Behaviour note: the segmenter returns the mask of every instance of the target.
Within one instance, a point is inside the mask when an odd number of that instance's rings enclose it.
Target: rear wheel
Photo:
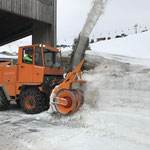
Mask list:
[[[10,103],[7,99],[4,93],[2,88],[0,88],[0,111],[6,110],[10,104]]]
[[[30,114],[34,114],[42,112],[45,108],[45,104],[43,95],[42,94],[39,90],[32,88],[30,89],[25,90],[27,91],[22,92],[21,96],[21,100],[20,103],[22,108],[26,113]]]
[[[49,102],[49,95],[47,93],[43,93],[43,97],[45,105],[45,110],[48,110],[50,105]]]

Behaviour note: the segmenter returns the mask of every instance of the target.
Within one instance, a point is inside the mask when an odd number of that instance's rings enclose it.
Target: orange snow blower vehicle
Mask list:
[[[18,64],[13,66],[13,63],[9,61],[10,62],[1,62],[0,65],[0,111],[5,110],[9,107],[10,101],[16,101],[26,113],[31,114],[39,113],[49,108],[49,105],[51,105],[51,108],[60,114],[64,115],[68,115],[76,112],[83,103],[83,93],[81,89],[80,90],[80,85],[85,82],[81,78],[81,69],[83,61],[79,64],[75,70],[67,75],[66,79],[63,79],[64,70],[62,62],[61,51],[55,48],[51,47],[41,44],[37,44],[29,46],[19,47],[18,60]]]

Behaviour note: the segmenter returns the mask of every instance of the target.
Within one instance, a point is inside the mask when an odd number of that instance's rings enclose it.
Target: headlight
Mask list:
[[[63,76],[64,80],[67,76],[67,73],[64,73]]]

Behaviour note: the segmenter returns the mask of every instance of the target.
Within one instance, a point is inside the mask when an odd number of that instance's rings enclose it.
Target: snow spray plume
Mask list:
[[[86,22],[79,36],[77,41],[79,42],[75,43],[78,45],[74,46],[77,48],[75,49],[74,50],[72,54],[72,60],[70,61],[72,61],[71,65],[72,63],[71,70],[73,70],[77,66],[84,57],[85,53],[85,51],[87,47],[89,41],[89,37],[100,16],[103,14],[105,5],[107,1],[108,0],[93,0],[93,5],[91,10],[87,17]]]

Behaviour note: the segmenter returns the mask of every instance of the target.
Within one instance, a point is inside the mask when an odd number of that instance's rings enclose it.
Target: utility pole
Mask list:
[[[138,24],[136,24],[134,25],[135,33],[136,34],[137,34],[137,30]]]

